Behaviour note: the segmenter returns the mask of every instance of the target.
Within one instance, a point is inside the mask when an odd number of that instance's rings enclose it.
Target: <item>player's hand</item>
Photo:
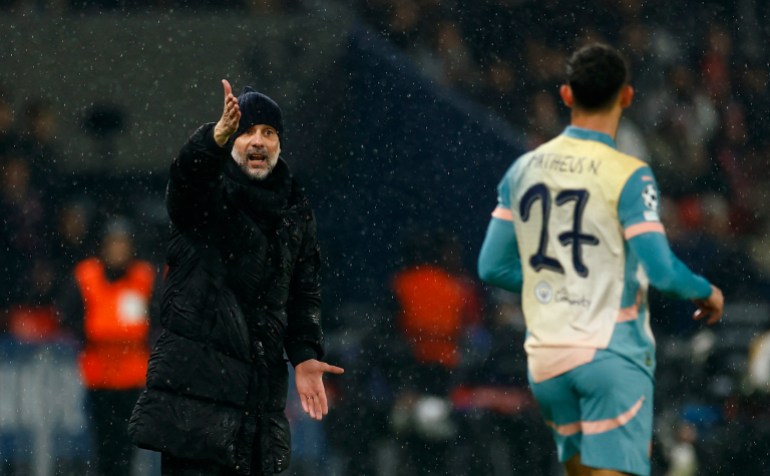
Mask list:
[[[233,95],[231,85],[226,79],[222,79],[222,83],[224,90],[224,105],[223,112],[221,117],[215,126],[214,131],[214,140],[220,147],[224,146],[232,135],[237,130],[241,116],[237,98]]]
[[[297,391],[299,395],[303,410],[312,418],[320,421],[324,415],[328,414],[328,403],[322,378],[324,373],[342,374],[344,371],[342,368],[330,365],[315,359],[311,359],[301,363],[295,367],[295,380]]]
[[[722,317],[724,304],[724,299],[722,291],[717,287],[712,285],[712,290],[711,294],[708,298],[694,301],[698,308],[693,315],[694,320],[699,320],[706,319],[707,324],[712,325],[719,321]]]

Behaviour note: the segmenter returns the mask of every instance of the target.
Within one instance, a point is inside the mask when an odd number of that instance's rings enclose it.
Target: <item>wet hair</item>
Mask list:
[[[618,50],[607,45],[599,43],[594,43],[585,46],[576,51],[568,60],[566,68],[567,82],[572,89],[575,105],[582,109],[593,111],[601,110],[610,106],[628,79],[628,72],[625,60]]]

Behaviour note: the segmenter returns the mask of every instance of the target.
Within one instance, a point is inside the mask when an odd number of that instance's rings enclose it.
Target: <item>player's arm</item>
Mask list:
[[[638,257],[648,276],[652,285],[659,290],[674,297],[682,299],[702,299],[708,297],[711,291],[711,286],[705,278],[691,272],[673,253],[664,234],[656,232],[649,232],[635,236],[628,240],[629,246],[634,255]]]
[[[223,79],[224,99],[223,112],[218,122],[203,125],[188,139],[171,166],[166,197],[166,202],[169,215],[174,224],[181,229],[194,229],[209,222],[222,208],[217,194],[224,166],[231,155],[225,146],[230,137],[237,129],[240,118],[240,113],[237,101],[228,82]]]
[[[483,281],[511,292],[521,293],[523,277],[520,257],[513,225],[511,221],[493,216],[488,226],[487,232],[481,250],[478,261],[478,274]],[[505,212],[499,206],[495,213]]]
[[[670,247],[662,224],[659,220],[658,209],[658,190],[651,170],[647,167],[641,167],[628,181],[621,195],[618,210],[627,243],[632,254],[637,257],[649,278],[651,285],[663,292],[679,298],[693,300],[699,307],[696,318],[708,317],[709,324],[715,322],[721,317],[723,302],[721,291],[701,276],[694,273],[676,257]]]
[[[504,178],[498,187],[499,205],[493,212],[481,250],[478,261],[478,272],[481,279],[490,284],[512,292],[521,292],[523,277],[521,262],[513,224],[507,180]]]
[[[633,237],[628,241],[630,250],[638,257],[648,276],[652,285],[661,291],[679,298],[691,300],[699,307],[693,318],[698,319],[705,318],[710,325],[721,319],[724,298],[720,289],[710,283],[704,278],[691,272],[674,254],[671,250],[667,240],[663,234],[650,232]]]

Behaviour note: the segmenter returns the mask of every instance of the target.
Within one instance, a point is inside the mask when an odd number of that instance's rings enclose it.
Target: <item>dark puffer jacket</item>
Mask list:
[[[129,432],[137,446],[185,458],[215,462],[240,474],[273,474],[288,468],[290,445],[289,426],[284,414],[289,377],[283,349],[294,366],[310,358],[323,357],[320,312],[319,256],[314,218],[309,203],[293,179],[287,165],[281,159],[266,181],[250,181],[232,160],[227,149],[218,147],[213,139],[212,124],[206,124],[192,135],[171,167],[167,193],[167,207],[172,222],[161,311],[163,330],[151,354],[147,376],[147,387],[138,400],[129,424]]]

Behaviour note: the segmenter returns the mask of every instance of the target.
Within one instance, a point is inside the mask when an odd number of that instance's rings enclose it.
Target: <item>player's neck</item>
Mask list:
[[[597,113],[587,113],[573,108],[571,116],[571,125],[577,127],[591,130],[603,133],[608,135],[614,140],[616,136],[621,113],[620,109]]]

